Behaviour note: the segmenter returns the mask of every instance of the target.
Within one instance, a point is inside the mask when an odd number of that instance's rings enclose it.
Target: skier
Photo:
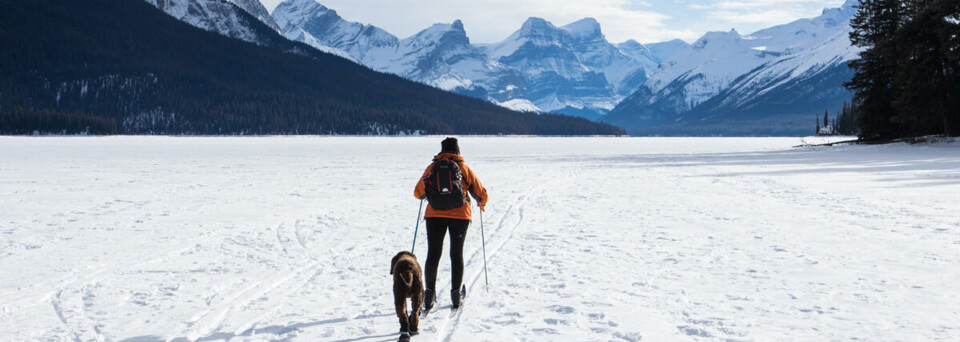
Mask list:
[[[448,137],[441,142],[441,149],[416,185],[414,195],[419,199],[427,198],[429,203],[425,215],[428,244],[425,273],[425,287],[424,310],[429,311],[436,302],[436,287],[437,269],[443,250],[443,241],[447,232],[450,233],[450,258],[452,269],[451,286],[451,308],[458,309],[461,303],[461,288],[464,268],[463,247],[468,227],[472,219],[470,200],[466,194],[467,190],[477,200],[479,208],[483,211],[488,199],[487,192],[475,174],[464,162],[456,138]],[[441,185],[444,179],[458,179],[462,181],[453,183],[451,194],[445,196],[442,192],[447,189],[446,184]],[[445,174],[450,168],[454,171]]]

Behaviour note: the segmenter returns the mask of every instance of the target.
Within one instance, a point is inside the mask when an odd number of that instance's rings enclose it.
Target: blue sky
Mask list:
[[[598,20],[607,39],[615,43],[633,39],[645,44],[678,38],[692,42],[708,31],[728,31],[733,28],[742,33],[750,33],[763,28],[799,19],[817,16],[825,8],[839,7],[845,0],[582,0],[319,0],[320,3],[335,10],[347,20],[378,26],[402,38],[410,36],[434,23],[448,23],[458,19],[462,20],[468,35],[473,43],[488,43],[501,41],[517,29],[529,17],[541,17],[560,27],[584,17],[592,17]],[[271,12],[282,0],[260,0]]]

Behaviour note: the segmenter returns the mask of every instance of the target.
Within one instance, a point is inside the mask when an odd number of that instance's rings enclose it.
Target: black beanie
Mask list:
[[[441,142],[441,153],[453,153],[459,155],[460,151],[458,144],[458,140],[453,137],[448,137]]]

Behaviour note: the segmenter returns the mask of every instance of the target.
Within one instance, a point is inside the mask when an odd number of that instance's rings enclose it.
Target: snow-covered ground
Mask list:
[[[780,340],[957,341],[960,333],[960,143],[796,148],[797,138],[530,138],[462,137],[460,149],[492,194],[484,220],[490,288],[484,291],[479,215],[468,235],[466,248],[468,301],[462,315],[451,317],[443,308],[426,319],[414,341],[640,341],[771,341]],[[0,137],[0,341],[261,341],[394,341],[399,327],[393,310],[389,261],[394,254],[411,246],[418,202],[412,195],[414,184],[443,138],[280,137],[226,138],[123,137],[52,138]],[[441,306],[449,306],[449,263],[443,259],[438,283]],[[425,257],[426,243],[422,223],[415,253]]]

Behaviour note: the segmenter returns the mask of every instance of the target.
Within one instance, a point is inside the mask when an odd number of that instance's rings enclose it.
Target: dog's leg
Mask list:
[[[423,307],[424,295],[423,291],[421,289],[419,292],[414,294],[411,298],[411,305],[413,310],[413,314],[409,318],[409,332],[413,335],[418,334],[419,330],[418,331],[420,317],[420,313]]]
[[[396,312],[401,326],[400,332],[409,332],[409,319],[406,310],[406,299],[404,293],[399,289],[395,287],[394,292]]]

